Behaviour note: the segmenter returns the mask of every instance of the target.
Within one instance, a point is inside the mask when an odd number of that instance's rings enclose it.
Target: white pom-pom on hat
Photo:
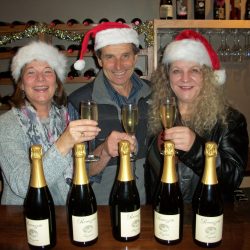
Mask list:
[[[134,29],[127,25],[122,23],[114,22],[105,22],[96,26],[90,30],[86,33],[82,42],[81,52],[80,53],[79,60],[74,64],[74,68],[77,70],[83,70],[85,66],[85,63],[83,59],[84,56],[87,51],[87,49],[90,38],[95,38],[95,45],[94,47],[95,51],[108,45],[112,45],[126,43],[132,43],[139,47],[139,39],[138,34]]]
[[[169,44],[166,48],[164,52],[162,61],[164,64],[168,64],[178,60],[193,61],[198,63],[201,65],[206,65],[212,68],[214,72],[216,80],[215,84],[220,85],[224,84],[226,80],[226,73],[224,69],[221,69],[219,58],[217,54],[214,50],[210,43],[208,42],[206,38],[199,33],[192,30],[184,30],[179,34],[175,37],[174,41]]]
[[[11,65],[11,67],[12,75],[16,83],[19,80],[22,68],[28,63],[32,62],[34,60],[38,60],[47,62],[52,68],[56,73],[58,77],[62,82],[65,80],[66,74],[67,59],[66,58],[63,54],[59,52],[59,50],[51,45],[41,41],[34,41],[29,44],[19,49],[16,54],[13,58]]]

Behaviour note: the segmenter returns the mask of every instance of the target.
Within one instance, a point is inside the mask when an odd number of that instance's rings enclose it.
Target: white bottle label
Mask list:
[[[173,16],[173,6],[171,5],[161,5],[160,8],[160,18],[165,18],[163,19],[172,18]]]
[[[96,239],[98,236],[98,225],[97,212],[93,214],[88,216],[73,216],[72,214],[72,220],[73,236],[73,240],[79,242],[87,242]]]
[[[207,217],[196,214],[196,222],[195,239],[201,242],[208,243],[214,243],[220,241],[222,238],[223,218],[223,215],[212,217]]]
[[[48,219],[42,220],[33,220],[26,218],[27,240],[28,239],[28,244],[35,246],[45,246],[50,244],[49,225],[49,221]]]
[[[180,218],[180,214],[171,215],[167,215],[159,213],[156,211],[154,211],[154,233],[156,237],[162,240],[178,240],[179,238],[179,233],[180,227],[179,229]]]
[[[138,235],[140,232],[141,226],[140,209],[137,210],[132,212],[122,212],[120,213],[121,221],[121,237],[132,237]]]

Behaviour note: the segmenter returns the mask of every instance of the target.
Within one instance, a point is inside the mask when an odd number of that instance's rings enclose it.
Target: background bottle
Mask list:
[[[86,154],[85,150],[85,146],[82,142],[74,146],[74,153],[75,161],[74,166],[75,166],[72,186],[69,195],[68,201],[67,203],[68,221],[70,236],[71,240],[74,245],[81,246],[88,246],[93,244],[97,241],[98,237],[98,227],[97,208],[96,199],[88,178],[85,165],[85,158]]]
[[[131,21],[131,23],[137,26],[138,25],[142,24],[142,20],[139,18],[133,18]]]
[[[99,24],[106,22],[110,22],[109,21],[107,18],[103,18],[99,20]]]
[[[131,168],[130,161],[130,145],[128,141],[123,140],[119,142],[120,164],[119,172],[112,191],[111,196],[110,205],[111,203],[111,219],[112,225],[113,235],[117,240],[122,241],[130,241],[134,240],[138,238],[140,234],[140,200],[138,191],[134,179]]]
[[[79,24],[79,22],[75,19],[72,18],[68,20],[67,23],[68,26],[72,26],[74,24]]]
[[[69,71],[67,76],[71,79],[69,80],[72,80],[76,77],[80,77],[81,74],[82,73],[74,68],[74,64],[72,64],[70,68],[70,71]]]
[[[85,77],[88,79],[92,79],[91,78],[96,76],[95,70],[93,68],[89,68],[91,69],[86,70],[83,75]]]
[[[55,26],[59,24],[64,24],[64,22],[58,19],[55,19],[51,21],[50,26],[54,27]]]
[[[81,47],[79,44],[70,44],[67,48],[67,52],[69,53],[73,53],[75,51],[79,51]]]
[[[235,20],[240,20],[241,18],[241,0],[230,0],[230,19]]]
[[[31,159],[32,161],[31,178],[26,198],[24,202],[24,212],[26,223],[26,227],[28,243],[31,249],[49,249],[56,245],[56,227],[55,216],[54,203],[50,192],[45,180],[42,163],[42,145],[33,145],[31,148]]]
[[[175,152],[174,143],[170,141],[164,141],[164,160],[163,171],[160,183],[157,190],[155,195],[155,199],[153,203],[154,215],[154,234],[157,241],[163,244],[175,244],[180,242],[182,238],[183,230],[183,202],[182,197],[179,186],[178,179],[176,171],[175,162]]]
[[[115,22],[122,23],[126,23],[126,20],[123,18],[119,18],[115,20]]]
[[[194,5],[194,18],[197,19],[205,19],[205,6],[206,0],[195,0]]]
[[[188,10],[187,1],[185,0],[177,0],[176,3],[176,15],[177,19],[187,19]]]
[[[245,6],[245,20],[250,20],[250,0],[247,0]]]
[[[216,167],[217,145],[213,142],[207,142],[205,146],[205,166],[204,171],[201,182],[198,186],[193,200],[193,210],[194,214],[193,221],[193,235],[195,243],[200,246],[205,247],[214,247],[220,244],[222,240],[223,216],[223,205],[220,191],[218,183],[216,171]]]
[[[160,19],[173,19],[173,5],[172,0],[161,0],[160,2],[160,6],[159,13]]]
[[[92,19],[88,18],[87,18],[83,20],[82,25],[83,23],[86,27],[87,26],[94,23],[94,21]]]
[[[216,19],[225,20],[226,18],[225,0],[214,0],[214,8],[213,6],[214,19]]]

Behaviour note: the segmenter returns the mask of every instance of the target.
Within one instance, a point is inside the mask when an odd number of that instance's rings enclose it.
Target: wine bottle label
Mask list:
[[[171,215],[167,215],[159,213],[155,211],[154,212],[154,233],[156,237],[162,240],[178,240],[180,235],[179,233],[180,227],[179,229],[180,223],[180,214]]]
[[[97,212],[93,214],[88,216],[73,216],[72,214],[72,220],[73,236],[73,240],[79,242],[87,242],[96,239],[98,236],[98,225]]]
[[[140,232],[141,227],[140,214],[140,209],[137,210],[132,212],[122,212],[120,213],[121,223],[121,237],[132,237],[138,235]]]
[[[28,244],[35,246],[45,246],[50,244],[49,224],[49,220],[48,219],[42,220],[33,220],[26,218],[27,240],[28,239]]]
[[[172,18],[173,16],[173,6],[171,5],[161,5],[160,8],[160,18],[165,19]]]
[[[218,216],[210,217],[203,216],[196,214],[196,224],[195,235],[195,239],[201,242],[208,243],[213,243],[221,241],[222,237],[223,219],[223,215]]]

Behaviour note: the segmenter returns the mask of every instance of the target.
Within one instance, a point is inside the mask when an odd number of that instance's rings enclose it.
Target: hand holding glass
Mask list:
[[[80,104],[80,113],[81,119],[86,119],[98,121],[98,109],[97,105],[94,101],[88,100],[86,101],[81,101]],[[93,150],[94,152],[95,144],[95,139],[94,139],[88,142],[88,154],[86,158],[86,162],[94,162],[99,160],[99,157],[94,155]]]
[[[138,123],[138,108],[136,104],[128,104],[122,106],[122,122],[124,129],[126,133],[132,136],[135,135],[135,131]],[[135,160],[135,154],[133,153],[131,153],[130,157],[132,162],[133,161]]]

